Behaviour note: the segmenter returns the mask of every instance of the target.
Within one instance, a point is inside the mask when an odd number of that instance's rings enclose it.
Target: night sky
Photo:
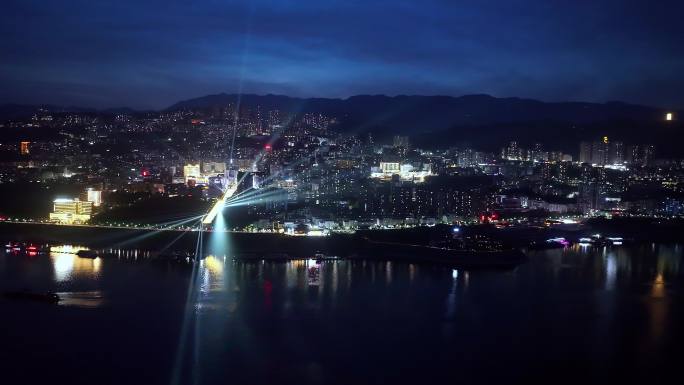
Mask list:
[[[207,1],[3,0],[0,12],[0,103],[45,103],[102,108],[106,107],[163,108],[179,100],[217,92],[274,93],[296,96],[343,97],[362,93],[449,95],[488,93],[497,96],[519,96],[551,101],[577,100],[602,102],[616,100],[673,108],[684,108],[684,1],[575,0],[371,1],[367,0]]]

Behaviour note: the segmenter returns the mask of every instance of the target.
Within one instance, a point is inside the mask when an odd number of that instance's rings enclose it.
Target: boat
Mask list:
[[[50,292],[46,293],[37,293],[26,291],[11,291],[3,293],[3,297],[8,299],[19,300],[26,300],[42,302],[51,303],[57,303],[60,301],[60,297],[55,293]]]
[[[35,256],[42,253],[47,252],[43,246],[39,246],[32,243],[12,242],[8,242],[5,246],[5,252],[9,254],[18,255],[22,255]]]
[[[564,248],[569,246],[570,242],[566,238],[562,237],[556,237],[548,239],[543,242],[532,242],[529,247],[529,249],[536,250],[540,250],[560,248]]]
[[[579,238],[579,244],[587,246],[587,245],[600,246],[618,246],[622,245],[625,240],[621,237],[605,237],[600,234],[594,234],[589,237],[585,237]]]
[[[95,259],[99,257],[98,253],[96,251],[92,250],[78,250],[76,254],[78,257],[85,258]]]

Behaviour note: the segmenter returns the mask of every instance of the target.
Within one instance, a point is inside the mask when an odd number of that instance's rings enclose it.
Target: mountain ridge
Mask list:
[[[425,96],[419,95],[356,95],[345,98],[301,98],[270,94],[265,95],[220,93],[177,102],[165,110],[172,111],[187,109],[212,109],[234,103],[250,109],[260,105],[262,110],[279,109],[286,113],[322,113],[340,119],[339,128],[344,132],[359,134],[370,134],[385,141],[395,134],[409,135],[416,144],[436,147],[456,144],[473,145],[484,149],[495,150],[508,141],[516,140],[527,144],[538,142],[548,147],[575,152],[579,142],[585,140],[597,140],[604,136],[631,143],[653,143],[662,148],[664,153],[682,152],[672,139],[673,134],[678,137],[680,122],[664,122],[666,112],[672,112],[681,117],[683,112],[616,101],[597,103],[577,101],[551,102],[515,97],[498,98],[487,94],[473,94],[456,97],[440,95]]]
[[[258,105],[263,112],[277,109],[288,115],[302,113],[320,113],[339,119],[337,128],[343,132],[363,135],[370,134],[379,139],[385,140],[395,134],[409,135],[416,144],[430,146],[444,146],[456,144],[469,144],[486,149],[495,149],[508,141],[515,140],[528,144],[538,142],[548,147],[562,149],[575,148],[580,140],[594,140],[606,136],[630,143],[655,143],[667,153],[682,151],[676,143],[684,130],[680,121],[664,122],[665,112],[674,112],[676,116],[684,116],[683,112],[616,101],[597,103],[577,101],[549,102],[517,97],[498,98],[484,93],[458,96],[434,95],[355,95],[345,98],[305,98],[274,94],[238,94],[220,93],[182,100],[158,112],[185,110],[209,111],[232,104],[254,110]],[[102,110],[42,105],[55,112],[132,113],[150,112],[122,108]],[[31,112],[40,106],[12,105],[0,105],[0,118],[8,110]]]

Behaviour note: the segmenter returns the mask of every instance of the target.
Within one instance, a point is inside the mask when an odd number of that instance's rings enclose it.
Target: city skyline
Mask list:
[[[684,30],[682,1],[472,0],[73,0],[69,1],[5,0],[0,17],[0,308],[4,316],[0,334],[3,384],[269,384],[295,385],[401,384],[666,383],[677,377],[684,350],[684,154]]]

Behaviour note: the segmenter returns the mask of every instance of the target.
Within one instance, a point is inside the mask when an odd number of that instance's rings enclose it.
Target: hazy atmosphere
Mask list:
[[[682,1],[556,1],[532,0],[496,1],[262,1],[157,1],[131,2],[93,0],[59,1],[5,0],[0,18],[2,60],[0,64],[0,103],[75,105],[98,108],[125,107],[162,109],[177,101],[212,93],[271,93],[310,97],[346,97],[358,94],[395,94],[450,95],[485,93],[500,97],[516,96],[552,101],[576,100],[601,102],[616,100],[669,108],[683,108],[684,26],[680,19],[684,8]]]

